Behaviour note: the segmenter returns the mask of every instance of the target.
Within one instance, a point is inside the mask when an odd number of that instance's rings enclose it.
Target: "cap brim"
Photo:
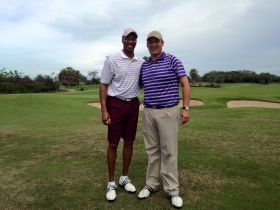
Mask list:
[[[136,32],[134,31],[132,31],[130,32],[122,35],[125,37],[131,35],[129,34],[134,34],[138,39],[138,36]]]
[[[129,32],[131,33],[127,34],[127,36],[131,34],[134,34],[137,38],[138,36],[136,32]]]
[[[152,38],[157,38],[155,39],[161,40],[161,38],[159,37],[153,36],[151,36],[147,38],[147,41]]]

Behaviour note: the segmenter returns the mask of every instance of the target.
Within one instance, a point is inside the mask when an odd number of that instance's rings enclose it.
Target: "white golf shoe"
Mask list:
[[[176,207],[177,208],[181,208],[183,206],[183,202],[182,198],[177,195],[178,196],[172,196],[171,199],[172,206]]]
[[[107,188],[106,199],[111,202],[115,200],[117,196],[116,194],[116,190],[117,186],[115,185],[108,185]]]
[[[150,191],[148,189],[144,188],[145,189],[142,189],[138,195],[139,200],[140,199],[144,199],[149,197],[150,195]]]
[[[127,177],[124,179],[122,181],[120,177],[119,184],[122,188],[123,186],[125,190],[130,193],[134,193],[136,192],[136,188],[135,187],[131,182],[131,180]]]
[[[156,190],[153,190],[150,186],[146,185],[145,186],[140,192],[138,195],[139,200],[140,199],[144,199],[149,197],[151,193],[155,191]]]

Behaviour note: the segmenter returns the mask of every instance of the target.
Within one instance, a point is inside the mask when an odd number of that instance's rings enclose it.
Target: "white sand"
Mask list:
[[[255,107],[272,108],[280,108],[280,103],[266,102],[261,101],[245,100],[234,100],[227,102],[227,107],[230,108],[247,107]],[[200,106],[205,104],[201,101],[197,100],[191,100],[190,104],[191,108],[193,106]],[[102,108],[100,106],[100,103],[89,103],[88,105],[98,108]],[[139,109],[142,111],[143,109],[143,104],[141,104]],[[180,106],[182,106],[182,101],[180,101]]]
[[[280,108],[280,103],[267,102],[259,101],[243,100],[234,100],[227,102],[227,107],[230,108],[247,107],[255,107],[272,108]]]
[[[204,104],[202,101],[196,100],[191,100],[190,103],[191,108],[193,106],[200,106]],[[89,103],[88,105],[98,108],[101,108],[100,103]],[[143,104],[141,104],[139,108],[141,111],[142,111],[144,107],[143,108]],[[182,101],[180,101],[180,106],[182,106]]]

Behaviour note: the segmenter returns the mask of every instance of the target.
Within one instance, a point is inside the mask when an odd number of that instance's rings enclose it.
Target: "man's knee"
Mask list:
[[[109,143],[108,148],[112,150],[117,150],[118,144],[113,143]]]
[[[124,141],[124,146],[127,147],[132,147],[134,143],[134,141]]]

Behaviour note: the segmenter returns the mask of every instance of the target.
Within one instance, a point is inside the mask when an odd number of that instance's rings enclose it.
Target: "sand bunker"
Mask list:
[[[191,108],[193,106],[200,106],[204,104],[202,101],[196,100],[191,100],[190,103]],[[89,103],[88,105],[98,108],[101,108],[100,103]],[[143,104],[141,104],[139,108],[141,111],[142,111],[144,107],[143,108]],[[180,102],[180,106],[182,106],[182,99]]]
[[[234,100],[227,102],[227,107],[230,108],[247,107],[254,107],[271,108],[280,108],[280,103],[266,102],[262,101],[244,100]],[[197,100],[191,100],[190,104],[191,108],[193,106],[200,106],[205,104],[201,101]],[[89,103],[88,105],[98,108],[102,108],[100,106],[100,103]],[[139,109],[142,111],[144,107],[143,108],[143,104],[141,104]],[[180,106],[182,106],[182,101],[180,101]]]
[[[267,102],[259,101],[243,100],[234,100],[227,102],[227,107],[230,108],[247,107],[254,107],[271,108],[280,108],[280,103]]]

